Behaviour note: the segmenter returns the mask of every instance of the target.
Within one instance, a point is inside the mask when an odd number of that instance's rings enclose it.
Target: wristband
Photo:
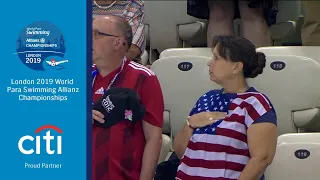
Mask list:
[[[189,121],[190,116],[188,116],[186,120],[187,125],[192,129],[194,129],[191,125]]]

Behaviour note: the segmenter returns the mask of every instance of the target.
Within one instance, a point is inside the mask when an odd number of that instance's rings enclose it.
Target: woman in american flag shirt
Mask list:
[[[173,146],[177,156],[181,159],[176,176],[177,180],[260,180],[265,179],[263,175],[266,168],[272,161],[275,153],[277,137],[276,128],[277,120],[275,111],[267,96],[248,86],[246,82],[246,78],[253,78],[262,73],[265,66],[266,59],[264,54],[260,52],[256,52],[255,47],[250,41],[241,37],[221,36],[215,37],[212,45],[213,49],[213,59],[208,63],[210,79],[224,88],[217,90],[212,90],[201,96],[191,111],[182,130],[176,135]]]

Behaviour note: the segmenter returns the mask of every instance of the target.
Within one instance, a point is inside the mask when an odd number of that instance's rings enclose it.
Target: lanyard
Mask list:
[[[121,67],[119,71],[114,77],[109,84],[106,90],[104,91],[107,91],[114,83],[118,77],[119,75],[122,71],[126,62],[126,58],[124,57],[122,61]],[[97,69],[93,71],[92,74],[93,77],[92,86],[93,87],[97,74],[99,73]]]

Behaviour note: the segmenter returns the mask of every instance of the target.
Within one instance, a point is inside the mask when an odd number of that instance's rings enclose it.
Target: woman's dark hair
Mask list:
[[[212,46],[213,48],[217,46],[219,55],[220,56],[225,59],[230,60],[234,62],[242,62],[243,64],[243,69],[244,77],[247,78],[254,78],[263,72],[263,68],[265,67],[266,61],[265,54],[261,52],[256,52],[256,49],[254,45],[248,40],[242,37],[226,36],[215,36],[213,40]]]

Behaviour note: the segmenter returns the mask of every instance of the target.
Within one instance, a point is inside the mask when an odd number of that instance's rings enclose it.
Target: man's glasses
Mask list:
[[[120,37],[122,36],[118,36],[110,34],[105,33],[95,30],[94,31],[93,29],[92,34],[93,39],[97,39],[103,36],[116,37]]]

